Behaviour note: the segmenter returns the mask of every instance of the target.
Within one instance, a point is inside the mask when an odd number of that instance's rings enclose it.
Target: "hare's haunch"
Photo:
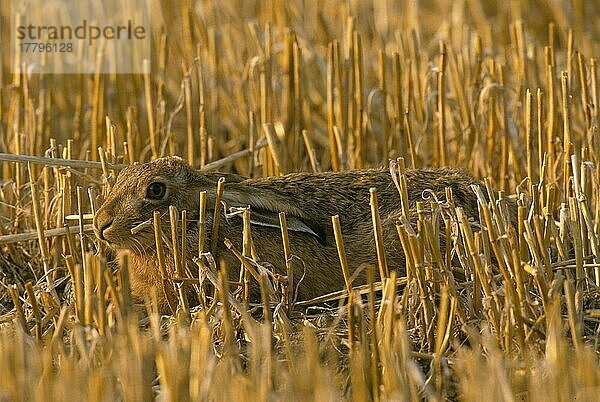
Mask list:
[[[133,236],[131,229],[151,219],[156,209],[164,219],[163,230],[169,234],[168,209],[172,205],[188,213],[187,256],[193,257],[197,252],[198,232],[197,226],[199,197],[201,191],[207,191],[208,246],[211,242],[211,228],[217,182],[220,177],[225,177],[226,183],[222,199],[227,208],[250,206],[251,231],[254,248],[260,261],[271,266],[275,272],[285,274],[286,268],[278,216],[279,212],[286,212],[294,272],[299,299],[307,299],[344,288],[344,281],[338,257],[330,216],[339,215],[348,262],[351,273],[365,264],[376,264],[377,260],[369,200],[369,188],[376,187],[388,266],[400,272],[405,272],[405,261],[396,228],[401,212],[399,193],[388,171],[380,169],[350,171],[335,173],[296,173],[278,177],[251,179],[236,175],[220,173],[206,173],[195,170],[178,158],[169,157],[143,164],[133,165],[121,171],[112,190],[94,217],[94,226],[97,237],[107,242],[118,250],[129,250],[132,293],[139,298],[148,294],[153,287],[162,290],[163,283],[157,262],[153,227],[141,225]],[[456,206],[462,207],[469,218],[477,219],[477,201],[471,186],[482,184],[464,171],[450,168],[427,170],[407,170],[406,175],[410,213],[409,219],[413,224],[416,219],[415,205],[429,191],[441,200],[445,200],[445,188],[451,188]],[[226,261],[232,273],[241,264],[223,242],[226,237],[241,251],[243,222],[241,218],[221,216],[215,259]],[[167,271],[173,273],[173,255],[167,250]],[[364,283],[364,271],[358,276],[354,284]],[[259,288],[255,282],[251,287],[255,293]],[[195,264],[190,260],[187,267],[195,268]],[[164,291],[158,291],[159,298],[164,296]]]

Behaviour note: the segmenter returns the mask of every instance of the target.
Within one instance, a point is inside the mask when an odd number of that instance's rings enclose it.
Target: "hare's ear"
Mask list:
[[[243,207],[250,206],[251,210],[250,217],[252,224],[276,228],[280,228],[279,217],[279,212],[285,212],[287,225],[290,231],[307,233],[314,236],[323,244],[325,244],[325,230],[324,226],[314,222],[299,208],[287,199],[271,189],[263,188],[258,189],[241,183],[231,183],[228,187],[226,184],[223,200],[227,205],[235,207]]]
[[[293,215],[286,214],[287,230],[295,232],[303,232],[311,235],[317,238],[317,239],[321,244],[325,244],[325,231],[321,228],[315,225],[309,225],[301,219]],[[263,210],[258,210],[252,209],[250,215],[250,222],[255,225],[276,228],[280,229],[281,227],[279,219],[279,214],[271,211]]]

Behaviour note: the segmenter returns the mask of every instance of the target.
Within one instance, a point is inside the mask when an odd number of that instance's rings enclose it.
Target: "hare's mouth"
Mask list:
[[[126,237],[121,237],[117,239],[108,239],[109,244],[115,248],[121,250],[125,250],[125,249],[137,254],[145,254],[151,249],[155,249],[155,240],[153,231],[143,230],[145,231],[139,231],[135,234],[132,234]]]
[[[101,227],[95,225],[95,232],[97,237],[108,244],[113,248],[117,250],[128,250],[134,253],[141,254],[145,254],[149,248],[153,248],[155,244],[153,225],[147,225],[144,221],[141,225],[139,223],[123,225],[123,223],[116,220],[112,220]]]

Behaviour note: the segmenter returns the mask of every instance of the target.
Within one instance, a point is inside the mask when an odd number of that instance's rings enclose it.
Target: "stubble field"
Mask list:
[[[144,74],[43,75],[17,64],[9,52],[10,1],[0,0],[2,54],[0,65],[0,399],[5,400],[296,400],[596,400],[600,384],[598,361],[600,334],[600,149],[598,65],[600,50],[600,5],[592,1],[531,0],[495,2],[486,0],[370,1],[153,1],[152,57]],[[416,227],[397,226],[407,260],[406,272],[391,273],[389,277],[319,299],[293,302],[276,292],[264,296],[263,301],[249,304],[236,284],[226,284],[218,267],[212,266],[216,286],[210,289],[205,307],[180,308],[171,315],[160,315],[152,293],[141,306],[130,303],[128,270],[114,265],[114,254],[98,243],[90,229],[90,216],[123,164],[148,161],[165,155],[179,155],[196,167],[257,177],[304,171],[325,171],[387,166],[393,160],[401,182],[403,169],[457,165],[488,181],[497,202],[480,202],[480,224],[469,223],[458,214],[421,213]],[[518,220],[507,223],[501,198],[518,200]],[[434,213],[444,206],[431,199],[424,201]],[[449,240],[447,250],[439,249],[440,236]],[[372,242],[375,231],[364,232],[365,242]],[[373,255],[373,272],[379,272],[377,255]]]

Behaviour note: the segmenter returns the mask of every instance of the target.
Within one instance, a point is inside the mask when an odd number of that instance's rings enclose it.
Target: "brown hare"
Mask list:
[[[400,196],[388,170],[376,169],[321,173],[294,173],[283,176],[253,179],[231,174],[199,172],[178,157],[167,157],[148,163],[133,165],[120,171],[113,188],[95,214],[94,225],[96,236],[118,250],[130,250],[132,294],[139,299],[148,294],[153,287],[162,290],[163,283],[157,261],[153,227],[149,224],[133,236],[131,229],[153,217],[153,211],[158,210],[163,218],[163,230],[169,234],[168,211],[170,204],[188,212],[188,268],[197,266],[190,259],[197,254],[198,228],[194,222],[198,220],[199,192],[207,191],[207,246],[211,241],[212,218],[218,178],[226,178],[223,202],[227,207],[250,207],[251,232],[254,246],[260,261],[271,265],[274,272],[285,274],[286,268],[278,215],[280,211],[286,214],[291,251],[294,256],[294,281],[298,299],[307,299],[345,288],[330,218],[338,214],[351,273],[365,264],[376,264],[377,260],[369,199],[369,188],[376,188],[383,231],[386,256],[390,270],[405,271],[405,260],[395,227],[401,214]],[[445,188],[451,187],[456,206],[462,207],[469,218],[477,219],[477,199],[471,187],[482,183],[461,170],[450,168],[407,170],[406,175],[412,222],[416,219],[415,205],[428,190],[441,200],[445,200]],[[243,222],[240,216],[223,215],[220,220],[215,260],[225,260],[232,277],[240,262],[223,243],[226,237],[241,251]],[[166,251],[168,272],[172,273],[174,264],[172,252]],[[363,269],[353,284],[364,283],[366,276]],[[260,285],[255,282],[251,288],[256,295]],[[159,298],[164,296],[164,291],[158,291]],[[160,299],[163,306],[167,299]]]

